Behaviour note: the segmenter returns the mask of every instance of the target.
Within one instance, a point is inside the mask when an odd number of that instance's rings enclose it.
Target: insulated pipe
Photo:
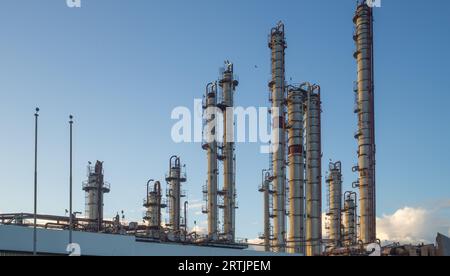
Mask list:
[[[234,95],[235,89],[238,83],[234,78],[234,67],[232,63],[228,61],[225,61],[225,70],[219,82],[223,92],[220,103],[223,113],[223,160],[224,164],[223,169],[223,175],[224,179],[223,188],[224,210],[223,212],[224,234],[227,240],[231,242],[235,242],[235,219],[236,201],[235,166],[235,155],[234,132]]]
[[[358,131],[355,137],[358,141],[358,165],[359,179],[358,183],[360,195],[360,240],[365,244],[376,242],[376,210],[375,187],[375,130],[374,107],[374,78],[373,37],[373,18],[372,9],[365,2],[361,2],[358,6],[353,21],[356,27],[356,32],[354,36],[356,47],[356,51],[354,56],[357,61],[357,110],[355,111],[358,115]]]
[[[217,98],[217,83],[209,83],[206,88],[206,109],[204,114],[205,118],[204,119],[207,126],[206,141],[202,148],[207,151],[208,167],[206,199],[207,203],[206,210],[208,217],[208,236],[210,240],[218,240],[218,201],[217,203],[218,189],[218,149],[216,136],[217,132],[217,116],[216,112]]]
[[[188,216],[188,203],[189,205],[188,201],[185,201],[184,204],[184,224],[185,236],[188,232],[188,219],[187,214]]]
[[[313,256],[321,255],[322,229],[322,216],[321,166],[321,160],[322,156],[321,147],[321,109],[320,86],[315,85],[307,92],[307,100],[305,105],[306,151],[307,151],[306,158],[307,169],[306,174],[307,183],[306,186],[306,255]]]
[[[335,163],[329,163],[329,177],[327,181],[329,185],[329,200],[330,204],[329,208],[330,226],[330,236],[331,244],[333,248],[337,248],[341,246],[342,237],[341,236],[341,227],[342,195],[342,165],[340,161]]]
[[[161,196],[162,198],[161,191],[161,185],[159,181],[156,181],[154,185],[154,191],[157,196],[157,227],[160,228],[161,226],[161,207],[162,209],[161,200]]]
[[[289,174],[289,215],[288,250],[289,253],[305,254],[304,241],[304,212],[305,197],[304,190],[304,164],[305,166],[303,143],[303,111],[304,91],[299,88],[290,86],[288,89],[288,96],[287,100],[288,108],[288,152]]]
[[[271,49],[272,75],[272,79],[268,86],[271,88],[272,114],[272,143],[273,155],[272,159],[274,196],[273,200],[274,204],[274,238],[274,252],[285,252],[286,242],[286,160],[285,121],[285,116],[284,112],[285,108],[285,50],[287,47],[285,39],[285,31],[283,22],[279,22],[277,26],[271,29],[269,47]]]
[[[271,251],[271,235],[270,231],[271,227],[270,214],[270,174],[267,170],[263,170],[262,173],[262,186],[260,190],[262,193],[263,191],[264,199],[264,243],[266,253]]]

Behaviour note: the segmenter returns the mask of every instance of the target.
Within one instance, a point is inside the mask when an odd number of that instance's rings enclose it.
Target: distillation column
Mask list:
[[[344,196],[343,222],[344,229],[343,234],[344,235],[343,240],[345,246],[351,246],[357,244],[357,234],[356,230],[357,224],[357,215],[356,208],[357,210],[356,201],[357,203],[356,193],[352,192],[346,192]]]
[[[306,175],[307,182],[306,187],[306,254],[309,256],[316,256],[321,254],[322,226],[321,210],[322,204],[321,195],[322,197],[321,184],[321,159],[322,155],[321,148],[321,106],[320,87],[316,85],[311,88],[308,92],[305,107],[306,151],[306,162],[307,166]]]
[[[365,3],[359,4],[354,19],[356,30],[354,37],[356,44],[356,51],[354,56],[357,60],[357,110],[355,111],[358,115],[358,131],[355,137],[358,141],[358,166],[359,178],[358,182],[360,195],[360,240],[365,244],[376,242],[376,209],[375,186],[375,131],[374,108],[374,73],[373,42],[373,22],[372,9]]]
[[[272,194],[271,193],[271,189],[270,185],[271,181],[271,173],[266,170],[262,170],[262,183],[259,189],[259,192],[263,193],[264,209],[264,232],[262,237],[259,237],[264,240],[264,247],[266,252],[271,252],[271,242],[272,238],[271,231],[271,209],[270,202]]]
[[[167,195],[168,200],[169,212],[169,223],[167,226],[171,227],[171,228],[174,233],[176,238],[178,238],[181,230],[181,227],[184,226],[181,220],[181,198],[185,196],[181,189],[181,184],[186,182],[186,178],[185,174],[181,171],[181,163],[180,158],[176,156],[171,156],[169,164],[169,172],[166,178],[168,185]]]
[[[329,185],[329,204],[330,232],[330,237],[331,243],[333,248],[337,248],[341,246],[341,227],[342,195],[342,165],[341,162],[330,163],[329,168],[329,178],[326,180]]]
[[[303,111],[304,91],[296,87],[289,87],[287,100],[288,110],[288,153],[289,175],[289,229],[287,243],[289,253],[299,253],[304,254],[304,211],[305,198],[304,191],[304,167],[305,163],[303,145]]]
[[[217,240],[218,236],[218,204],[217,200],[218,192],[218,149],[216,136],[217,116],[216,112],[217,98],[217,83],[208,83],[206,90],[206,97],[204,117],[204,122],[206,125],[206,132],[205,142],[202,147],[207,151],[208,168],[207,185],[204,190],[206,202],[206,207],[203,212],[208,214],[208,237],[212,240]]]
[[[223,191],[224,213],[223,211],[224,234],[227,240],[231,242],[235,242],[235,225],[236,197],[235,170],[235,154],[234,131],[234,93],[239,81],[234,80],[233,64],[228,61],[225,61],[225,70],[219,84],[222,90],[222,98],[219,105],[223,112],[223,145],[222,156],[224,164],[223,169]]]
[[[286,163],[285,119],[284,108],[285,110],[285,53],[286,45],[284,24],[280,21],[277,26],[271,30],[269,45],[271,50],[272,74],[272,79],[268,86],[271,88],[272,114],[272,144],[273,154],[272,165],[273,169],[274,205],[274,252],[285,252],[286,242],[286,182]]]
[[[90,220],[89,229],[95,231],[99,232],[103,230],[103,216],[104,198],[104,194],[110,192],[110,188],[109,184],[104,181],[103,162],[97,161],[94,168],[89,161],[88,169],[88,180],[83,183],[83,189],[86,193],[85,212],[86,218]]]
[[[147,226],[149,231],[149,234],[153,236],[154,233],[159,233],[161,229],[161,210],[167,206],[162,202],[162,198],[161,185],[159,181],[155,182],[152,180],[147,181],[147,196],[144,200],[143,206],[148,210],[144,214],[143,219],[147,222]],[[150,186],[153,181],[154,183],[153,191]]]

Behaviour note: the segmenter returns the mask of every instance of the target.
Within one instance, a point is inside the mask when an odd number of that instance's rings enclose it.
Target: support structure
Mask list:
[[[359,186],[360,198],[360,235],[359,239],[365,244],[376,242],[376,210],[375,177],[375,129],[374,106],[374,67],[373,44],[373,11],[366,3],[366,1],[360,1],[357,7],[356,13],[353,20],[356,27],[354,38],[356,45],[356,51],[354,56],[357,61],[357,81],[355,89],[357,105],[354,112],[358,114],[358,130],[355,137],[358,141],[358,165],[354,170],[359,172],[359,178],[356,186]]]
[[[285,30],[283,22],[279,22],[277,26],[271,30],[269,41],[269,46],[272,53],[272,79],[269,85],[271,91],[272,111],[272,144],[273,154],[272,165],[273,169],[274,205],[274,252],[285,252],[286,246],[286,161],[285,108],[286,91],[285,82],[285,50],[287,46],[285,38]]]
[[[330,223],[330,233],[329,237],[331,248],[337,248],[341,246],[342,237],[341,236],[341,229],[342,221],[341,223],[342,200],[342,165],[340,161],[335,163],[329,163],[329,175],[327,181],[329,188],[329,211],[328,215]]]
[[[87,169],[88,171],[88,180],[83,183],[83,189],[86,193],[85,215],[90,221],[88,228],[92,231],[102,232],[103,228],[103,220],[104,194],[110,192],[110,187],[109,183],[105,182],[104,179],[103,162],[97,161],[95,166],[91,166],[90,162]]]
[[[306,188],[306,254],[309,256],[316,256],[321,254],[322,230],[322,201],[321,197],[322,195],[321,157],[322,159],[321,144],[321,103],[320,86],[314,85],[308,92],[305,107],[306,150],[306,161],[307,165],[306,176],[307,181]]]

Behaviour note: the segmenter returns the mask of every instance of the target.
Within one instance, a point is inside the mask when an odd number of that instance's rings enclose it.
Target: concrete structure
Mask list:
[[[74,231],[73,234],[73,242],[80,246],[81,255],[86,256],[195,256],[273,256],[273,254],[243,249],[242,245],[239,247],[235,245],[221,245],[199,246],[194,244],[184,245],[173,243],[164,243],[143,237],[128,235],[119,235]],[[13,225],[0,225],[0,256],[28,255],[32,255],[32,244],[33,228],[29,227]],[[67,230],[54,230],[38,228],[37,235],[38,239],[37,250],[40,255],[67,255],[68,237],[69,234]]]
[[[355,137],[358,141],[358,165],[355,169],[359,174],[359,178],[356,186],[359,186],[360,200],[360,235],[359,239],[365,244],[376,242],[376,215],[375,170],[375,128],[374,105],[374,66],[373,43],[373,20],[372,9],[366,3],[366,1],[362,1],[358,4],[355,16],[353,20],[356,27],[354,38],[356,45],[356,51],[354,56],[357,61],[357,80],[355,89],[356,95],[356,105],[355,112],[358,116],[358,130]]]

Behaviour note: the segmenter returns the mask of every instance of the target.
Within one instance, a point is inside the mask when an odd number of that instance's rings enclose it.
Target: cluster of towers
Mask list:
[[[161,185],[160,181],[156,181],[152,179],[147,182],[147,195],[142,205],[146,208],[143,218],[147,225],[148,236],[160,239],[164,237],[173,241],[179,241],[184,239],[188,236],[187,221],[188,201],[181,202],[186,197],[186,193],[182,188],[182,184],[187,181],[187,177],[182,165],[180,157],[176,156],[172,156],[169,161],[169,170],[165,178],[167,185],[165,200],[163,200]],[[168,219],[163,228],[162,217],[162,209],[167,209]]]
[[[321,229],[321,161],[322,157],[321,148],[321,91],[320,86],[306,83],[299,85],[287,85],[285,79],[285,55],[286,43],[284,26],[281,22],[270,32],[269,45],[272,55],[272,79],[269,85],[271,92],[270,100],[272,104],[271,112],[272,118],[272,141],[271,168],[263,173],[263,184],[259,190],[264,193],[265,203],[265,230],[264,237],[266,250],[270,249],[276,252],[283,252],[320,255]],[[288,221],[290,229],[285,229]]]
[[[169,163],[169,170],[165,179],[167,183],[166,195],[164,200],[160,181],[149,180],[147,183],[146,197],[143,201],[143,206],[146,210],[144,213],[143,218],[146,223],[145,228],[147,236],[160,239],[165,238],[169,240],[176,241],[187,238],[187,216],[188,202],[181,203],[186,194],[182,189],[182,184],[187,181],[186,174],[181,163],[180,157],[172,156]],[[110,192],[110,184],[104,181],[104,177],[103,162],[97,161],[93,167],[89,162],[88,169],[88,180],[83,183],[83,189],[86,193],[85,210],[86,218],[89,222],[86,230],[94,232],[103,232],[108,222],[104,220],[103,212],[104,202],[104,194]],[[167,209],[168,215],[167,221],[163,224],[162,217],[162,209]],[[121,220],[117,216],[116,221]],[[139,230],[137,225],[136,230]]]
[[[208,235],[207,239],[210,241],[223,241],[233,243],[235,240],[235,210],[237,209],[236,198],[236,174],[235,170],[236,166],[234,135],[234,94],[239,82],[235,79],[233,65],[230,61],[225,61],[225,66],[221,72],[220,80],[207,84],[203,107],[203,116],[204,130],[202,147],[207,153],[208,166],[207,179],[207,183],[203,189],[205,205],[202,212],[208,215]],[[219,187],[219,167],[223,167],[223,184],[221,190]],[[222,219],[218,219],[220,210],[222,211]],[[221,230],[219,224],[221,220],[223,226]]]
[[[357,59],[358,77],[354,90],[356,94],[356,103],[355,112],[358,116],[358,130],[355,137],[358,141],[358,165],[352,169],[359,174],[359,180],[353,183],[353,188],[359,188],[359,217],[357,211],[357,194],[353,192],[342,193],[342,162],[330,163],[327,181],[329,193],[328,201],[329,239],[322,239],[322,168],[321,129],[321,95],[320,86],[307,83],[299,85],[287,85],[285,78],[285,55],[286,43],[284,26],[281,22],[271,30],[269,41],[272,65],[272,79],[269,83],[272,119],[272,149],[270,169],[264,171],[260,190],[264,195],[264,242],[266,251],[298,253],[310,256],[321,255],[325,247],[333,249],[359,244],[368,244],[376,242],[375,210],[375,147],[373,45],[373,25],[372,8],[367,5],[365,1],[359,1],[354,19],[356,30],[354,36],[357,50],[353,56]]]
[[[323,254],[325,246],[329,250],[376,242],[375,155],[374,82],[373,31],[372,8],[363,1],[359,1],[354,19],[356,50],[353,57],[357,60],[357,80],[355,84],[355,112],[358,116],[358,130],[355,135],[358,142],[358,165],[352,168],[358,175],[358,181],[353,182],[353,188],[359,189],[359,206],[356,192],[343,192],[342,162],[330,163],[326,181],[329,191],[327,211],[329,236],[325,241],[322,236],[322,174],[321,87],[307,82],[297,85],[287,85],[285,78],[285,51],[287,47],[284,24],[281,22],[271,30],[268,44],[271,51],[272,78],[269,84],[272,122],[271,159],[270,169],[263,170],[262,181],[259,191],[264,194],[264,242],[266,251],[296,253],[311,256]],[[235,213],[237,208],[236,193],[236,164],[234,134],[234,94],[239,83],[235,78],[233,64],[227,60],[219,79],[207,85],[203,105],[203,120],[204,128],[202,148],[206,151],[208,163],[207,182],[203,189],[205,204],[202,211],[208,216],[208,229],[207,242],[235,243]],[[187,200],[182,207],[182,199],[186,196],[182,189],[186,176],[179,157],[171,156],[169,164],[169,171],[165,179],[167,183],[166,201],[162,197],[161,182],[152,180],[147,183],[147,195],[144,200],[146,228],[149,236],[161,238],[163,234],[171,240],[178,241],[187,236]],[[98,161],[94,167],[88,167],[88,181],[83,183],[83,189],[86,193],[86,215],[90,222],[89,228],[96,231],[103,231],[103,195],[111,190],[104,180],[103,163]],[[168,209],[169,219],[162,227],[161,212],[164,207]]]

